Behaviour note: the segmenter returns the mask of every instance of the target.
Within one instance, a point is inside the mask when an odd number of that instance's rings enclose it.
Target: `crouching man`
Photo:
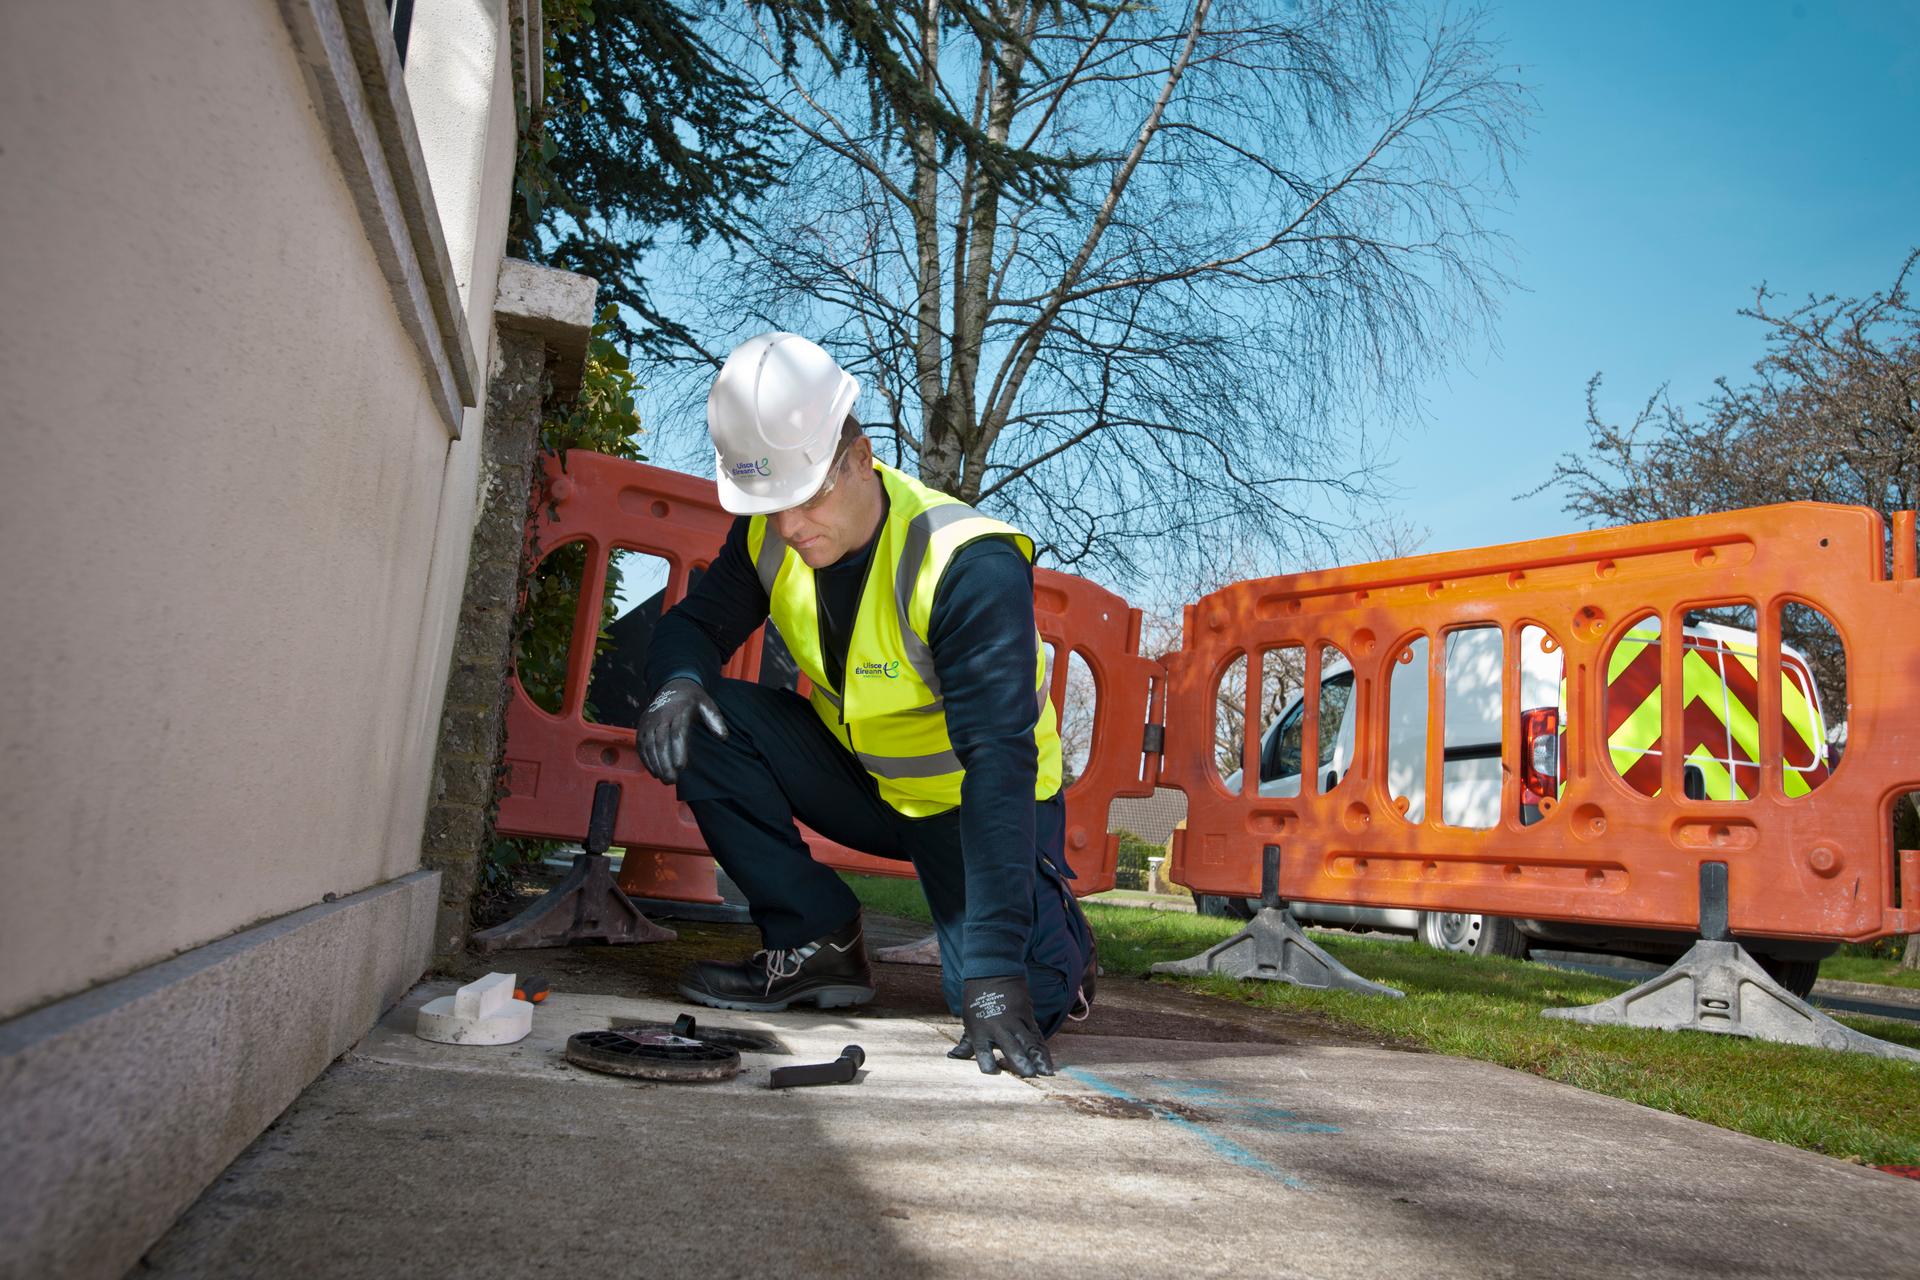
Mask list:
[[[930,908],[942,957],[944,997],[965,1028],[952,1054],[996,1073],[995,1050],[1022,1077],[1054,1072],[1046,1041],[1069,1016],[1083,1016],[1093,997],[1093,940],[1064,879],[1060,746],[1033,609],[1030,538],[878,462],[852,411],[860,385],[815,344],[794,334],[768,333],[732,352],[708,395],[720,503],[737,517],[713,565],[656,626],[645,668],[652,697],[637,731],[643,763],[688,805],[713,856],[745,894],[764,944],[746,963],[696,962],[682,979],[681,993],[706,1005],[768,1012],[807,1002],[824,1009],[861,1004],[875,992],[857,899],[835,872],[811,860],[795,820],[857,851],[912,862]],[[810,697],[719,676],[723,662],[769,618],[813,687]]]

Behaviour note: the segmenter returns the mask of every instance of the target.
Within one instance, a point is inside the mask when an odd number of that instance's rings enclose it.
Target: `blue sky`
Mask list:
[[[1555,455],[1584,447],[1584,387],[1594,371],[1607,375],[1600,405],[1608,417],[1628,417],[1663,381],[1679,403],[1696,403],[1721,373],[1739,379],[1761,353],[1759,326],[1736,315],[1759,282],[1796,299],[1809,291],[1863,293],[1886,286],[1907,250],[1920,244],[1920,0],[1863,0],[1847,3],[1509,3],[1492,8],[1488,26],[1538,97],[1532,133],[1516,171],[1517,194],[1499,225],[1512,240],[1514,282],[1489,341],[1476,343],[1425,389],[1429,422],[1404,429],[1391,472],[1404,518],[1431,531],[1425,549],[1437,551],[1549,535],[1578,527],[1553,491],[1519,503],[1510,499],[1545,479]]]

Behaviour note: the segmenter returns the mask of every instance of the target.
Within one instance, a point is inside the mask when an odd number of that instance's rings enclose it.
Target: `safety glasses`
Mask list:
[[[835,487],[844,462],[850,451],[848,444],[843,444],[837,450],[822,486],[811,498],[797,505],[795,509],[806,512],[812,512],[824,503]]]

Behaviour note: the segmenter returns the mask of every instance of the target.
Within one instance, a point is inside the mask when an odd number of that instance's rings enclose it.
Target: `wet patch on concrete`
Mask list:
[[[1210,1104],[1175,1103],[1143,1097],[1116,1082],[1086,1068],[1066,1068],[1061,1074],[1097,1091],[1099,1098],[1091,1099],[1143,1110],[1152,1118],[1168,1122],[1199,1139],[1216,1156],[1231,1164],[1266,1176],[1290,1190],[1309,1191],[1307,1182],[1230,1137],[1230,1130],[1239,1126],[1270,1131],[1292,1120],[1291,1132],[1340,1133],[1338,1127],[1301,1122],[1290,1112],[1227,1093],[1213,1081],[1191,1082],[1156,1078],[1154,1083],[1181,1086],[1173,1092],[1185,1092]],[[1201,1118],[1223,1122],[1217,1127],[1201,1124]]]
[[[1190,1102],[1189,1110],[1202,1109],[1232,1123],[1268,1132],[1338,1134],[1343,1131],[1338,1126],[1302,1118],[1298,1113],[1272,1105],[1261,1100],[1234,1093],[1229,1082],[1202,1079],[1188,1080],[1154,1077],[1154,1084]]]
[[[1059,1100],[1078,1113],[1107,1119],[1178,1119],[1191,1123],[1202,1123],[1210,1119],[1205,1112],[1185,1104],[1159,1099],[1142,1098],[1138,1099],[1112,1096],[1058,1095]]]

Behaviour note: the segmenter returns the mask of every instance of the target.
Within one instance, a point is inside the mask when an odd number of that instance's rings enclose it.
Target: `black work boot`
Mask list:
[[[795,1003],[813,1003],[823,1010],[865,1004],[874,994],[872,974],[865,946],[861,917],[858,913],[848,924],[816,941],[794,948],[757,950],[746,962],[698,961],[689,967],[678,988],[687,999],[713,1007],[759,1012],[781,1011]]]

